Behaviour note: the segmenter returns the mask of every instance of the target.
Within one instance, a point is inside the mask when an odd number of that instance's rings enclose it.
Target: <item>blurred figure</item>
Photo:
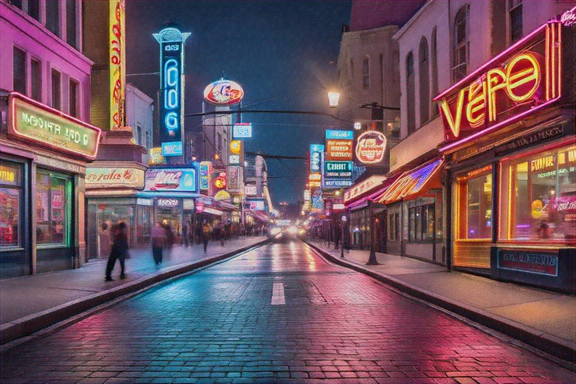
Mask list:
[[[204,253],[208,252],[207,251],[207,246],[210,239],[212,233],[212,229],[210,224],[206,220],[202,228],[202,238],[204,246]]]
[[[108,224],[105,222],[103,222],[100,229],[98,233],[100,248],[99,257],[101,258],[108,257],[110,254],[112,242],[112,238],[108,229]]]
[[[111,248],[110,256],[107,263],[105,281],[113,281],[111,274],[114,268],[117,258],[120,262],[121,270],[120,278],[123,279],[126,277],[125,272],[125,260],[127,256],[129,247],[128,245],[127,226],[123,221],[116,225],[116,229],[114,233],[112,249]]]
[[[189,232],[188,234],[189,229],[188,224],[185,222],[184,221],[182,228],[182,242],[185,247],[188,247],[189,245]]]
[[[163,247],[165,246],[167,238],[166,234],[166,230],[163,228],[161,223],[157,222],[155,226],[151,232],[151,243],[153,252],[153,256],[156,267],[162,262],[163,256]]]

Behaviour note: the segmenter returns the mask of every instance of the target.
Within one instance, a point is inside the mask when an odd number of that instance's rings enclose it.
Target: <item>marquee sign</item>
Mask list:
[[[557,22],[551,22],[544,25],[491,60],[467,77],[439,95],[433,100],[439,102],[439,108],[443,118],[445,129],[445,137],[447,141],[453,141],[490,132],[504,125],[513,123],[557,100],[561,95],[562,25]]]
[[[364,164],[376,164],[381,162],[384,158],[387,142],[386,136],[382,133],[377,131],[367,131],[360,135],[358,138],[355,150],[356,156],[359,161]]]
[[[59,151],[92,160],[96,158],[101,135],[100,129],[22,95],[18,93],[11,93],[9,99],[9,110],[8,133],[12,135],[33,143]]]
[[[222,79],[209,84],[204,91],[204,99],[209,103],[221,106],[229,106],[240,102],[244,96],[244,92],[242,88],[238,83],[228,80]]]
[[[182,136],[184,101],[184,43],[191,33],[183,33],[175,28],[165,28],[159,33],[153,35],[156,40],[160,43],[160,87],[161,91],[160,110],[160,141],[162,142],[163,156],[182,156]]]

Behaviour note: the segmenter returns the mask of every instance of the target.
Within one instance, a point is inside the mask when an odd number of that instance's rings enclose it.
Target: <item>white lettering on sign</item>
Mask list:
[[[179,200],[177,199],[163,198],[161,198],[157,200],[157,206],[162,207],[170,208],[171,207],[177,207],[179,204]]]

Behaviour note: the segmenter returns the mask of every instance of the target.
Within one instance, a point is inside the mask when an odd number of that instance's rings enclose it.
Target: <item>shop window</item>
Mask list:
[[[409,203],[408,213],[409,241],[412,242],[432,242],[434,238],[435,220],[435,209],[434,198],[423,198]]]
[[[14,47],[13,52],[13,90],[22,94],[26,95],[26,84],[27,80],[26,71],[26,53],[22,50],[18,48]]]
[[[0,167],[0,247],[16,247],[21,246],[21,228],[22,190],[22,166],[18,164],[2,160]]]
[[[458,177],[457,181],[459,189],[458,204],[458,239],[492,239],[492,167],[488,166],[481,169],[471,171],[465,176]]]
[[[390,213],[388,217],[389,218],[388,239],[392,241],[396,241],[400,240],[400,235],[399,237],[400,229],[399,212],[393,212],[395,213]]]
[[[38,171],[36,183],[36,212],[37,216],[36,231],[36,239],[38,244],[68,245],[70,240],[71,200],[71,189],[72,185],[71,178],[59,174],[51,173],[44,171]]]
[[[552,241],[575,241],[576,234],[576,147],[572,146],[558,150],[536,154],[518,159],[503,162],[502,174],[502,210],[501,217],[502,221],[500,239],[507,240],[547,242]]]

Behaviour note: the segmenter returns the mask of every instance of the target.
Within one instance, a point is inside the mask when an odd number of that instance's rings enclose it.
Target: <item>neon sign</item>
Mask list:
[[[381,162],[384,158],[387,143],[387,139],[383,133],[376,131],[367,131],[358,137],[358,139],[355,151],[357,159],[364,164],[376,164]]]
[[[541,27],[493,59],[461,81],[435,98],[439,103],[439,108],[444,121],[446,141],[453,141],[472,136],[477,137],[479,132],[486,133],[506,124],[510,124],[529,114],[533,113],[541,107],[558,99],[561,95],[561,25],[557,22],[552,22]]]
[[[162,91],[160,105],[160,120],[161,124],[160,135],[163,151],[163,156],[182,156],[182,151],[183,101],[184,93],[184,84],[183,80],[184,72],[184,43],[191,33],[183,33],[175,28],[165,28],[159,33],[153,35],[160,44],[160,87]]]
[[[575,11],[576,13],[576,7],[573,8],[563,13],[561,17],[561,22],[565,27],[569,27],[575,24],[576,24],[576,16]]]

